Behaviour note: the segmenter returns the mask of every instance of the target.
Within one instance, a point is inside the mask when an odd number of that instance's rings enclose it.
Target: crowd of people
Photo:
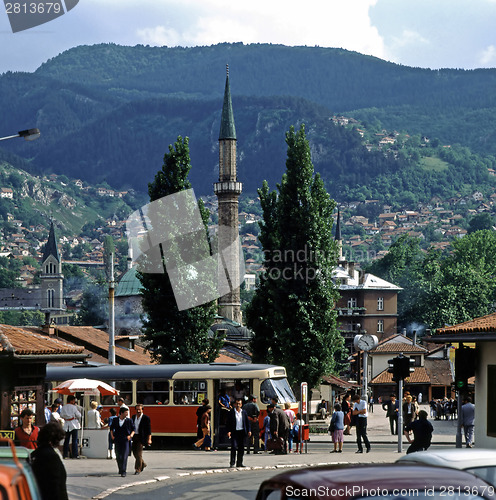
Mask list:
[[[267,453],[284,454],[299,451],[303,422],[300,413],[295,413],[288,401],[282,407],[275,397],[266,408],[267,413],[262,422],[260,418],[261,412],[256,395],[229,397],[223,389],[218,396],[217,406],[230,442],[230,467],[244,467],[243,460],[245,452],[257,454],[262,450]],[[68,498],[65,486],[66,477],[63,458],[78,458],[78,432],[82,425],[84,410],[78,405],[74,396],[68,396],[65,404],[59,399],[45,409],[45,424],[41,429],[33,423],[34,413],[30,408],[23,409],[15,434],[17,444],[33,450],[32,456],[33,470],[39,481],[42,498],[59,499]],[[143,413],[143,404],[135,405],[135,413],[130,419],[129,408],[121,397],[116,408],[111,408],[109,418],[103,420],[101,416],[102,406],[93,401],[87,414],[86,427],[92,429],[109,428],[108,458],[113,458],[114,450],[119,474],[126,477],[128,458],[132,452],[135,459],[135,474],[140,474],[146,466],[143,457],[143,449],[152,444],[152,431],[150,418]],[[330,415],[329,431],[333,445],[331,453],[343,452],[344,435],[350,435],[354,426],[356,434],[357,453],[370,452],[371,446],[367,434],[367,421],[370,403],[359,396],[346,393],[341,399],[335,398],[332,414],[328,412],[323,400],[317,413],[325,418]],[[433,426],[428,420],[428,412],[420,409],[415,397],[406,391],[402,402],[398,401],[395,394],[391,394],[387,401],[381,403],[393,435],[398,434],[398,415],[401,404],[403,418],[402,432],[410,444],[406,454],[428,449],[432,441]],[[193,446],[196,450],[212,451],[212,407],[208,399],[204,399],[197,409],[197,439]],[[464,430],[466,445],[470,449],[473,445],[475,407],[468,396],[464,400],[459,416]],[[450,410],[454,405],[453,400],[446,399],[430,401],[431,418],[438,419],[457,413]]]
[[[82,426],[84,411],[77,403],[75,396],[69,395],[64,405],[59,397],[49,406],[45,407],[45,425],[41,428],[33,424],[35,413],[28,407],[21,412],[18,426],[15,430],[15,440],[17,445],[33,450],[30,456],[31,465],[39,487],[42,500],[67,500],[66,473],[62,460],[70,458],[79,459],[78,433]],[[126,477],[128,457],[132,451],[135,461],[135,474],[140,474],[146,466],[143,457],[143,448],[152,444],[151,422],[149,417],[143,413],[143,404],[135,405],[136,414],[129,418],[129,408],[121,397],[118,403],[118,414],[115,408],[110,408],[110,418],[101,419],[102,406],[93,400],[90,404],[91,409],[87,411],[86,427],[92,429],[109,428],[109,453],[108,458],[112,458],[112,451],[114,450],[119,473],[122,477]]]

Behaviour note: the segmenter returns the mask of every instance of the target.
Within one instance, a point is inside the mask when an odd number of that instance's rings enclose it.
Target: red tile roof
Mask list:
[[[396,342],[391,341],[388,343],[382,343],[377,346],[373,351],[373,353],[397,353],[401,352],[406,353],[426,353],[427,351],[424,347],[417,345],[413,345],[412,343],[408,343]]]
[[[15,355],[34,355],[83,354],[84,348],[68,341],[48,336],[42,333],[40,329],[32,327],[17,327],[9,325],[0,325],[0,354],[11,352]]]
[[[430,384],[431,382],[425,367],[415,367],[415,370],[407,380],[406,378],[406,383],[411,384]],[[392,379],[392,373],[389,373],[386,369],[369,382],[372,384],[386,384],[390,385],[395,383]]]
[[[105,358],[105,360],[108,356],[109,344],[109,338],[108,333],[89,326],[64,326],[60,325],[55,327],[55,333],[59,338],[63,338],[67,340],[84,346],[87,350]],[[116,363],[121,364],[138,364],[140,365],[153,364],[151,357],[142,347],[136,347],[136,351],[131,351],[117,346],[115,350]]]
[[[468,321],[452,326],[437,329],[436,333],[433,337],[438,334],[468,333],[483,332],[492,333],[496,333],[496,313],[493,313]]]

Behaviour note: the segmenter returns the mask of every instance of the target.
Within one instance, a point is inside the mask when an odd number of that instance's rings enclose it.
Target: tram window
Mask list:
[[[199,405],[207,396],[207,384],[206,380],[176,380],[174,383],[174,404],[181,405]]]
[[[115,388],[120,391],[119,392],[119,396],[118,397],[122,397],[124,400],[126,405],[128,405],[132,404],[132,382],[130,381],[116,381],[115,384]],[[117,399],[117,397],[114,397],[115,401],[114,404],[116,403]]]
[[[147,405],[160,404],[169,404],[169,382],[161,380],[150,380],[146,381],[137,381],[137,402]]]
[[[236,398],[240,398],[243,400],[243,404],[248,401],[248,397],[251,393],[250,386],[250,381],[247,379],[221,379],[219,382],[220,392],[224,390],[229,397],[232,404]],[[220,396],[219,392],[218,399]]]
[[[267,379],[263,381],[260,388],[261,400],[262,404],[270,404],[271,398],[276,397],[279,403],[290,402],[296,402],[296,399],[290,386],[286,378],[280,379]]]

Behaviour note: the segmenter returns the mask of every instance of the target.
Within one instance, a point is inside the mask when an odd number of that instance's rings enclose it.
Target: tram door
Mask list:
[[[214,441],[213,446],[216,448],[225,448],[230,446],[230,441],[227,435],[227,423],[230,410],[236,397],[241,397],[244,403],[248,401],[248,397],[253,389],[252,381],[248,379],[220,379],[215,381],[214,386],[215,399],[212,406],[215,408],[213,427],[214,431]],[[220,402],[221,400],[224,404],[224,407]]]

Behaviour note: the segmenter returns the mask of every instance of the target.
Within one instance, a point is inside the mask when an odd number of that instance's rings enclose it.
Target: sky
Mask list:
[[[120,45],[183,46],[208,45],[224,42],[269,43],[343,48],[404,65],[425,68],[462,68],[467,69],[496,67],[496,0],[205,0],[79,0],[78,4],[57,19],[27,30],[13,33],[10,25],[5,6],[0,3],[0,74],[9,71],[33,71],[47,60],[72,47],[112,42]],[[17,0],[4,0],[6,4]]]

